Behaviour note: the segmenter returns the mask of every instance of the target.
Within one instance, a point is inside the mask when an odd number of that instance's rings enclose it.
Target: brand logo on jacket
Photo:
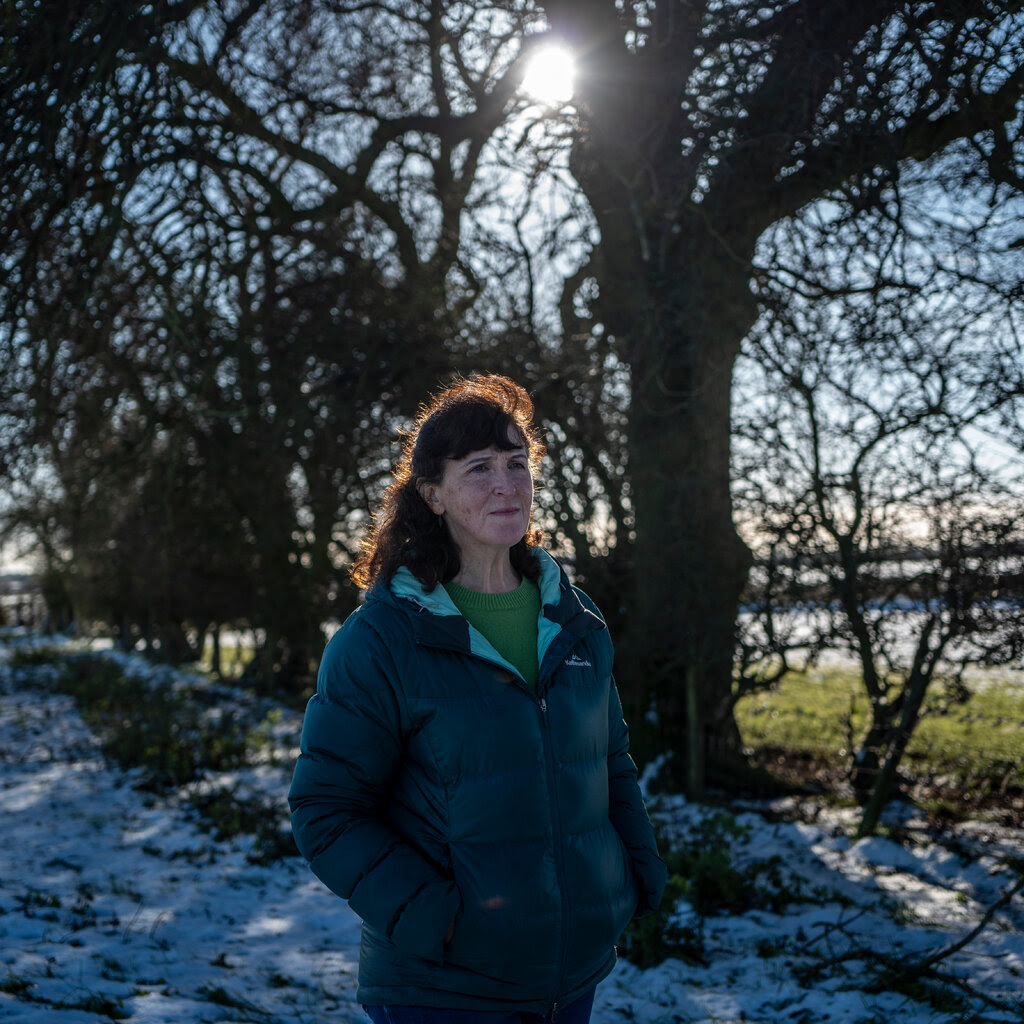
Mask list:
[[[565,662],[564,664],[569,667],[586,668],[593,667],[590,661],[579,657],[577,654],[573,653]]]

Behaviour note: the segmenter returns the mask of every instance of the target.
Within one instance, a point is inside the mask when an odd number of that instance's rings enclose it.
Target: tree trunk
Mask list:
[[[733,364],[753,310],[746,273],[715,258],[707,247],[695,245],[677,269],[688,283],[686,306],[659,300],[657,282],[646,280],[649,307],[631,341],[633,384],[630,432],[630,476],[635,515],[635,588],[625,638],[627,684],[639,687],[644,711],[653,726],[656,749],[672,752],[665,781],[698,796],[704,784],[730,784],[741,766],[739,735],[733,718],[720,712],[729,703],[738,602],[749,567],[749,552],[734,530],[730,489],[731,384]],[[694,771],[692,744],[703,746],[703,772]]]
[[[900,694],[890,704],[874,698],[871,703],[871,717],[868,730],[853,757],[850,779],[857,801],[862,805],[867,802],[871,793],[875,790],[891,745],[899,729],[899,720],[904,708],[904,695]]]
[[[731,386],[733,365],[758,310],[750,289],[752,251],[762,228],[774,218],[746,180],[724,184],[719,196],[692,203],[695,165],[681,157],[680,138],[687,129],[681,104],[686,62],[694,28],[682,11],[660,44],[635,55],[622,42],[623,25],[614,5],[569,1],[544,4],[554,27],[577,48],[578,58],[577,102],[581,122],[569,163],[594,213],[602,238],[593,263],[601,292],[595,309],[629,363],[632,376],[629,433],[629,473],[635,537],[624,634],[618,638],[623,696],[642,753],[670,753],[663,782],[676,789],[731,784],[745,765],[730,702],[736,618],[751,556],[733,526],[730,487]],[[686,710],[695,703],[699,722]],[[691,753],[704,760],[698,771]]]
[[[924,698],[933,674],[929,671],[916,673],[907,684],[907,694],[900,721],[889,742],[884,762],[878,774],[861,818],[857,833],[858,837],[871,836],[877,827],[883,810],[892,790],[898,769],[919,719]]]
[[[221,648],[221,628],[219,624],[215,624],[211,631],[211,673],[219,680],[223,680]]]

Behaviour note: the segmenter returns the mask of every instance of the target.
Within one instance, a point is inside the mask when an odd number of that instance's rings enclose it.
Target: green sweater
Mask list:
[[[538,618],[541,608],[540,592],[537,584],[524,578],[517,589],[506,593],[481,593],[452,582],[444,584],[444,588],[459,611],[468,622],[481,633],[492,646],[517,669],[531,688],[536,687],[539,669],[538,658]]]

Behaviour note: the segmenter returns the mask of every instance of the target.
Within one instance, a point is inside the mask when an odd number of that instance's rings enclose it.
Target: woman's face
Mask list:
[[[453,539],[464,558],[486,558],[505,553],[524,536],[529,526],[533,496],[533,483],[526,446],[505,450],[492,446],[456,459],[446,460],[444,474],[439,484],[422,484],[421,493],[431,510],[445,519]]]

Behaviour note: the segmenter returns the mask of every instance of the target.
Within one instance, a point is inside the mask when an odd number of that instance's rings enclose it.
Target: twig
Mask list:
[[[976,939],[991,922],[996,913],[1024,889],[1024,871],[1014,883],[992,904],[988,907],[977,925],[954,942],[916,962],[897,957],[858,945],[844,952],[821,961],[806,970],[806,976],[821,976],[828,968],[856,960],[877,965],[892,976],[906,978],[924,977],[956,988],[994,1009],[1017,1014],[1024,1020],[1024,1003],[1019,1000],[1014,1003],[1004,1002],[979,991],[963,978],[956,975],[936,970],[935,966],[963,949]],[[847,930],[850,921],[841,920],[832,925],[823,925],[819,936],[799,949],[797,953],[808,953],[811,947],[838,930],[853,943],[854,939]]]
[[[1024,873],[1021,873],[1016,882],[1002,894],[996,902],[990,905],[977,925],[960,939],[928,957],[916,965],[909,965],[909,970],[927,970],[934,964],[943,960],[962,949],[976,938],[990,922],[998,910],[1007,905],[1017,893],[1024,889]]]

